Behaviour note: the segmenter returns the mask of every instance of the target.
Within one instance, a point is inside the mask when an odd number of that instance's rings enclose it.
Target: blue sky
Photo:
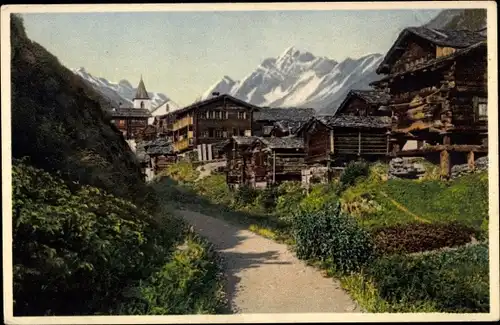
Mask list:
[[[326,11],[258,11],[238,12],[230,11],[206,12],[57,13],[23,14],[28,36],[52,52],[68,68],[85,67],[88,72],[115,82],[125,78],[136,86],[142,73],[146,87],[150,91],[162,92],[181,105],[189,104],[209,87],[225,75],[237,80],[252,72],[264,58],[279,56],[290,45],[318,56],[324,56],[340,61],[348,57],[356,58],[372,53],[385,54],[403,27],[422,25],[437,15],[439,10],[331,10]]]

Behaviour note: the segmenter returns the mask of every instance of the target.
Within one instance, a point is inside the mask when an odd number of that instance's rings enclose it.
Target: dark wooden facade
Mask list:
[[[229,186],[240,186],[245,184],[249,184],[251,172],[248,170],[249,166],[249,162],[251,159],[251,153],[248,149],[257,138],[252,136],[248,137],[242,136],[232,136],[222,149],[226,158],[226,181]]]
[[[158,138],[156,140],[150,141],[145,142],[143,146],[146,154],[150,162],[150,167],[153,171],[156,176],[159,173],[170,165],[174,163],[178,160],[177,156],[173,150],[173,146],[169,138]]]
[[[239,136],[252,136],[252,121],[253,113],[258,107],[237,99],[228,95],[222,95],[199,102],[186,107],[163,116],[158,119],[158,125],[162,124],[167,133],[172,138],[175,152],[182,152],[194,149],[199,145],[218,143],[234,135]]]
[[[389,126],[389,119],[386,117],[370,116],[338,115],[340,116],[321,116],[314,119],[309,122],[300,130],[298,135],[304,138],[304,148],[306,155],[305,162],[309,165],[315,165],[331,167],[340,166],[351,160],[362,159],[369,161],[383,160],[388,156],[389,150],[387,134]]]
[[[390,139],[393,144],[392,155],[397,156],[422,156],[440,163],[442,176],[449,177],[452,164],[470,162],[479,156],[487,154],[487,57],[485,37],[479,33],[464,31],[437,31],[424,28],[410,28],[404,30],[379,67],[376,72],[387,75],[372,85],[387,93],[391,99],[388,106],[392,113],[391,135]],[[410,140],[417,143],[416,149],[403,150],[403,146]]]
[[[252,144],[249,149],[251,155],[247,169],[248,184],[253,187],[262,187],[280,183],[286,181],[301,181],[302,177],[302,171],[305,167],[304,158],[305,160],[304,143],[302,138],[294,137],[276,138],[278,137],[258,137]]]
[[[141,131],[148,125],[148,120],[151,116],[151,113],[147,109],[125,108],[114,108],[107,112],[110,114],[112,120],[111,120],[122,133],[126,139],[132,139],[136,138]]]
[[[335,115],[367,116],[391,116],[391,111],[385,107],[389,103],[390,96],[383,91],[375,90],[351,90],[335,112]]]

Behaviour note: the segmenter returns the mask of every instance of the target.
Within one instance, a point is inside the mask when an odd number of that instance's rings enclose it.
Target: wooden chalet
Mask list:
[[[300,126],[306,122],[315,115],[315,110],[311,108],[273,108],[263,107],[254,113],[253,120],[254,120],[253,127],[253,135],[258,136],[287,136],[291,135],[300,128]]]
[[[107,112],[110,114],[112,120],[111,120],[122,133],[126,139],[134,139],[138,134],[142,130],[148,125],[148,120],[151,116],[150,110],[139,108],[114,108]]]
[[[232,136],[225,144],[222,149],[226,158],[226,182],[231,187],[237,187],[249,183],[249,179],[248,175],[251,175],[251,171],[248,170],[251,153],[248,149],[257,138],[252,136]]]
[[[263,187],[287,181],[301,181],[302,177],[302,169],[305,168],[304,159],[305,156],[303,139],[296,137],[258,137],[250,146],[248,149],[252,155],[248,161],[247,183],[252,187]]]
[[[174,152],[180,153],[194,149],[201,150],[201,146],[222,142],[234,135],[239,136],[252,136],[252,119],[254,110],[258,109],[258,107],[225,94],[199,102],[197,102],[184,108],[169,113],[158,118],[157,125],[164,129],[164,133],[170,136],[173,141]]]
[[[423,27],[404,29],[377,69],[377,73],[386,76],[371,85],[387,93],[391,97],[388,107],[392,113],[391,135],[390,140],[393,144],[392,155],[397,156],[422,156],[432,161],[440,162],[442,177],[449,177],[452,164],[460,164],[468,162],[470,167],[474,168],[475,157],[487,155],[487,54],[486,39],[483,33],[462,30],[452,31],[437,30]],[[416,149],[406,150],[405,144],[410,141],[416,142]]]
[[[366,116],[391,116],[391,111],[385,106],[389,103],[390,96],[384,92],[379,90],[350,90],[346,97],[337,109],[334,115],[343,115]]]
[[[141,141],[151,141],[157,138],[157,129],[154,125],[148,124],[147,126],[142,129],[138,130],[136,138]]]
[[[304,138],[304,148],[306,155],[305,161],[309,166],[313,165],[330,167],[340,167],[350,160],[363,159],[369,161],[383,160],[389,153],[387,134],[390,124],[390,118],[382,116],[366,116],[346,115],[342,115],[323,116],[319,116],[312,119],[298,131],[298,135]]]
[[[158,138],[152,141],[148,141],[144,143],[145,154],[147,155],[150,160],[150,167],[152,168],[154,175],[156,175],[170,165],[177,162],[177,156],[173,150],[173,146],[169,139],[163,138]]]

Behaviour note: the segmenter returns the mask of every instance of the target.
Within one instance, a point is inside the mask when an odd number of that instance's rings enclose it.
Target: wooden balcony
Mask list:
[[[185,139],[178,141],[177,141],[173,143],[174,151],[177,152],[183,151],[189,148],[190,143],[189,138],[185,138]]]
[[[179,130],[193,124],[193,117],[187,117],[173,123],[172,130],[173,128],[173,131]]]

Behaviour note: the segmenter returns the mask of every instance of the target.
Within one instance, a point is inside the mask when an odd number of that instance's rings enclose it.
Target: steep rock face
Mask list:
[[[138,199],[144,188],[140,173],[139,164],[119,131],[113,126],[101,107],[107,103],[107,99],[86,84],[82,79],[60,64],[58,59],[37,43],[33,42],[27,37],[21,18],[14,15],[11,20],[12,63],[11,67],[12,87],[11,113],[12,117],[12,150],[13,158],[28,157],[30,164],[54,173],[59,173],[70,185],[79,184],[90,184],[104,189],[116,195],[132,199]]]
[[[226,93],[259,106],[286,107],[312,107],[323,113],[332,113],[348,91],[354,87],[362,89],[369,89],[368,84],[376,79],[375,68],[382,58],[382,54],[371,54],[358,59],[349,58],[340,62],[324,57],[316,57],[312,53],[301,51],[292,46],[275,58],[267,58],[251,73],[240,81],[235,81],[227,76],[212,86],[199,99],[209,98],[213,92]]]
[[[486,9],[446,9],[441,12],[433,19],[428,23],[423,26],[436,29],[457,29],[478,30],[486,27]]]

